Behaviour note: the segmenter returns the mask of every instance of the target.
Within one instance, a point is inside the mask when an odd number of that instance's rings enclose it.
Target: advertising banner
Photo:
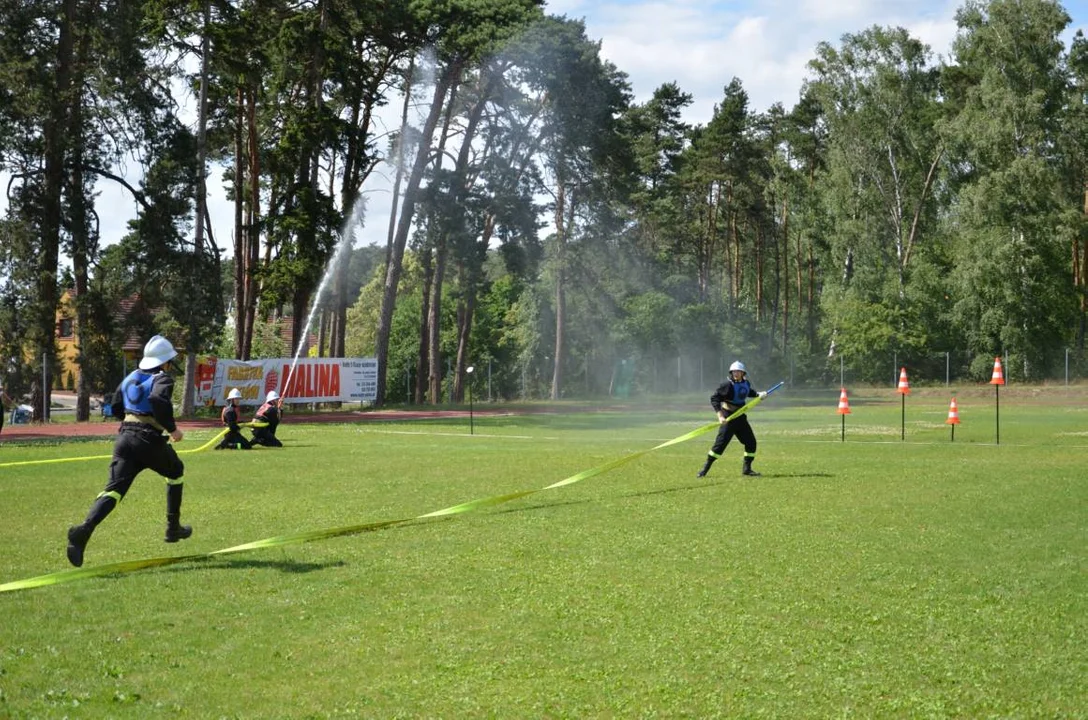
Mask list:
[[[243,405],[262,405],[269,390],[276,390],[287,403],[352,402],[366,402],[375,400],[377,393],[377,362],[375,358],[301,358],[296,362],[291,358],[284,358],[247,361],[209,358],[199,362],[195,379],[197,400],[200,404],[219,406],[226,405],[226,395],[234,388],[241,392]]]

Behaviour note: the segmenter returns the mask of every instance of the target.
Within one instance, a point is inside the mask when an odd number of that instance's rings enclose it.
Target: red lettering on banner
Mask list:
[[[341,378],[340,373],[341,367],[337,361],[327,363],[312,363],[300,364],[296,366],[293,375],[289,365],[283,365],[282,376],[284,383],[284,393],[286,397],[303,398],[328,398],[339,399],[341,392]]]

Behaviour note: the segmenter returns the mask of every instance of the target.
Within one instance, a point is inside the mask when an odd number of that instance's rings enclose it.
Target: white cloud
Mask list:
[[[936,55],[948,56],[956,31],[954,16],[960,0],[614,0],[602,3],[591,0],[550,0],[545,10],[552,14],[585,19],[588,37],[601,40],[603,55],[629,76],[637,101],[643,102],[663,83],[674,82],[695,98],[684,119],[693,123],[707,123],[731,78],[739,77],[749,95],[751,110],[762,111],[779,101],[789,110],[796,102],[817,42],[838,43],[844,33],[855,33],[873,25],[902,26],[931,47]],[[384,244],[390,210],[393,169],[381,165],[362,190],[367,199],[366,225],[360,235],[361,242]],[[114,242],[125,233],[127,220],[135,215],[136,205],[127,192],[112,182],[102,181],[98,206],[104,243]],[[221,182],[222,168],[213,168],[209,178],[209,210],[217,244],[231,254],[233,241],[233,207]],[[1085,9],[1081,1],[1066,7],[1075,17],[1070,31],[1085,27]],[[127,171],[126,178],[135,186],[140,176],[136,165]],[[400,104],[395,101],[385,108],[382,115],[397,116]],[[184,103],[188,89],[179,89],[178,102]],[[385,119],[390,128],[399,122],[394,116]],[[0,192],[0,213],[7,202]]]
[[[873,13],[882,3],[871,0],[801,0],[800,5],[800,16],[809,22],[826,23],[847,22]]]
[[[567,2],[586,12],[587,34],[602,39],[602,54],[630,76],[636,99],[644,102],[661,83],[675,81],[695,98],[686,118],[689,122],[707,123],[725,85],[735,76],[740,79],[749,95],[751,109],[761,111],[778,101],[788,108],[795,104],[817,44],[822,41],[837,43],[843,34],[860,31],[872,25],[902,25],[933,47],[935,53],[946,54],[955,33],[955,3],[912,2],[898,0],[777,0],[749,5],[703,0],[650,0],[646,2],[613,3],[597,5]]]

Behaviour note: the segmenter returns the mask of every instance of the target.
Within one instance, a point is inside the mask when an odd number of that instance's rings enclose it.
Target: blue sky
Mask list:
[[[588,35],[601,41],[603,54],[629,75],[637,101],[644,101],[663,82],[675,81],[696,100],[685,118],[690,122],[707,123],[724,87],[735,76],[742,81],[754,110],[762,111],[779,101],[788,109],[795,104],[816,44],[822,41],[837,43],[843,34],[860,31],[872,25],[902,26],[931,47],[935,55],[948,55],[956,32],[955,12],[963,3],[958,0],[771,0],[762,2],[710,0],[548,0],[548,13],[584,19]],[[1088,35],[1088,0],[1065,1],[1063,5],[1072,18],[1068,38],[1080,27]]]
[[[589,36],[600,41],[603,55],[628,74],[637,103],[647,100],[660,84],[673,81],[695,98],[684,119],[696,125],[708,122],[725,85],[738,76],[749,95],[751,108],[759,112],[780,101],[789,110],[796,102],[816,45],[822,41],[837,43],[843,34],[860,31],[872,25],[901,26],[929,45],[936,56],[947,56],[956,31],[954,16],[961,0],[766,0],[762,2],[718,0],[548,0],[546,10],[551,14],[584,19]],[[363,189],[368,201],[366,224],[359,237],[363,243],[384,244],[390,206],[392,169],[380,166]],[[103,244],[115,243],[125,232],[125,224],[136,212],[135,203],[116,183],[100,182],[98,206]],[[209,210],[217,243],[231,255],[233,210],[220,179],[222,170],[213,167],[209,180]],[[1088,0],[1068,0],[1062,4],[1073,19],[1066,36],[1067,43],[1078,28],[1088,33]],[[116,168],[133,184],[139,183],[140,166],[131,160],[125,168]],[[387,130],[395,126],[400,102],[392,102]],[[4,211],[5,199],[0,193],[0,212]],[[178,98],[180,103],[192,105],[192,99]]]

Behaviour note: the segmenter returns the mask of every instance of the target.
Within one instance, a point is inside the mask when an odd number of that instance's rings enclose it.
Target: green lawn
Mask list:
[[[835,389],[819,396],[781,391],[752,412],[763,478],[740,477],[741,447],[733,445],[707,478],[696,479],[712,435],[664,448],[594,478],[475,512],[349,536],[0,595],[0,717],[237,718],[933,717],[1088,718],[1088,407],[1082,392],[1001,390],[1001,444],[996,446],[993,390],[962,392],[955,443],[945,424],[949,395],[941,389],[916,393],[906,400],[906,442],[901,441],[902,405],[892,390],[853,394],[843,444]],[[470,500],[537,488],[691,431],[713,419],[702,397],[594,412],[477,418],[473,437],[464,421],[283,426],[284,449],[188,454],[183,520],[194,525],[194,538],[174,547],[161,542],[165,493],[161,479],[146,472],[87,547],[87,566],[173,554],[204,553],[276,535],[416,516]],[[66,569],[63,532],[81,517],[106,480],[107,460],[0,469],[0,583]],[[107,441],[0,447],[0,462],[109,454]],[[179,449],[212,436],[194,432]]]

